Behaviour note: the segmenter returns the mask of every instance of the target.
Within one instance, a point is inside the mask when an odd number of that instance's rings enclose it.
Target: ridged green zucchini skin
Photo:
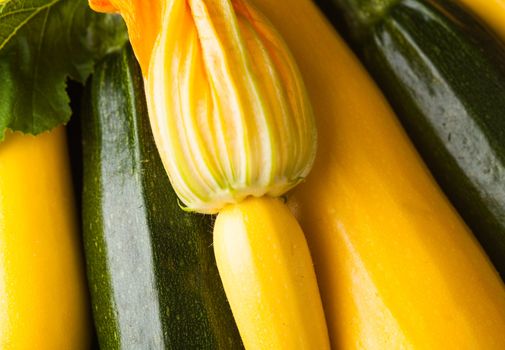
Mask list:
[[[84,239],[88,276],[91,292],[94,317],[101,349],[242,349],[242,344],[223,290],[215,263],[212,246],[212,217],[187,213],[180,208],[158,154],[151,132],[146,109],[142,77],[130,48],[111,56],[99,65],[87,89],[82,120],[84,173],[83,178],[83,213]]]
[[[477,20],[451,1],[409,0],[400,1],[346,0],[328,0],[336,7],[343,11],[350,39],[395,110],[408,133],[441,187],[479,240],[503,278],[505,274],[505,47],[496,37],[488,32]]]

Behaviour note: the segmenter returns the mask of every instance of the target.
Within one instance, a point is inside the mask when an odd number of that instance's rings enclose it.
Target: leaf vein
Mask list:
[[[42,25],[42,29],[40,35],[40,40],[37,49],[34,71],[33,76],[36,85],[38,81],[39,67],[39,63],[42,62],[40,58],[42,50],[42,46],[45,36],[47,28],[47,23],[49,15],[51,8],[47,8],[45,13],[45,17]],[[31,123],[32,121],[31,127],[34,128],[35,124],[35,116],[36,112],[34,111],[31,116]],[[32,106],[36,106],[35,98],[36,94],[34,93],[32,96]],[[38,90],[37,86],[33,87]]]
[[[19,30],[38,14],[42,11],[49,8],[57,3],[62,0],[54,0],[43,6],[39,7],[37,7],[33,12],[33,13],[24,20],[19,23],[19,25],[15,26],[11,33],[5,37],[5,39],[0,42],[0,50],[2,50],[5,45],[12,39]],[[13,12],[8,12],[5,16],[6,16],[16,11],[11,11]],[[3,17],[1,16],[0,16],[1,19]]]

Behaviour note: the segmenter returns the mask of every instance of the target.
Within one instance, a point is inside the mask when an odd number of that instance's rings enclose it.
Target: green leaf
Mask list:
[[[120,16],[96,14],[88,8],[87,0],[0,0],[0,139],[1,141],[7,128],[33,134],[49,130],[68,121],[71,115],[68,96],[66,92],[66,81],[69,77],[83,84],[92,71],[96,62],[109,52],[119,49],[128,40],[124,24]]]

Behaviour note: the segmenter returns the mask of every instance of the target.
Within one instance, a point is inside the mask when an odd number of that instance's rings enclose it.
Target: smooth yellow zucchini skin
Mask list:
[[[306,235],[313,257],[332,345],[336,349],[398,349],[409,348],[432,349],[505,349],[505,290],[503,284],[478,244],[439,189],[410,143],[383,97],[356,59],[309,0],[274,1],[268,0],[253,0],[255,4],[266,14],[285,38],[299,65],[313,104],[319,133],[318,153],[314,167],[305,182],[299,185],[289,197],[288,203],[294,211]]]
[[[84,272],[79,239],[64,128],[61,127],[35,137],[16,133],[9,133],[0,145],[0,348],[4,350],[13,349],[61,350],[90,348],[90,326]]]
[[[220,275],[244,344],[247,349],[329,349],[328,334],[312,262],[305,238],[296,220],[285,205],[277,199],[263,197],[247,199],[239,204],[226,206],[218,215],[214,229],[214,249]]]
[[[493,29],[504,41],[505,39],[505,0],[457,0],[471,10]]]

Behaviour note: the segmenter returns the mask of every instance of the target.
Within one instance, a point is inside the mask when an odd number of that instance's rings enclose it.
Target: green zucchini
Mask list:
[[[217,271],[212,248],[213,217],[187,213],[181,209],[167,177],[153,140],[147,114],[141,72],[129,47],[123,51],[109,57],[98,66],[91,82],[87,87],[82,120],[83,154],[83,215],[84,241],[94,318],[101,349],[241,349],[242,344]]]
[[[318,0],[327,6],[331,3],[334,7],[330,16],[344,16],[348,36],[395,110],[408,133],[441,187],[479,240],[503,278],[505,274],[505,46],[473,17],[452,1],[407,0]]]

